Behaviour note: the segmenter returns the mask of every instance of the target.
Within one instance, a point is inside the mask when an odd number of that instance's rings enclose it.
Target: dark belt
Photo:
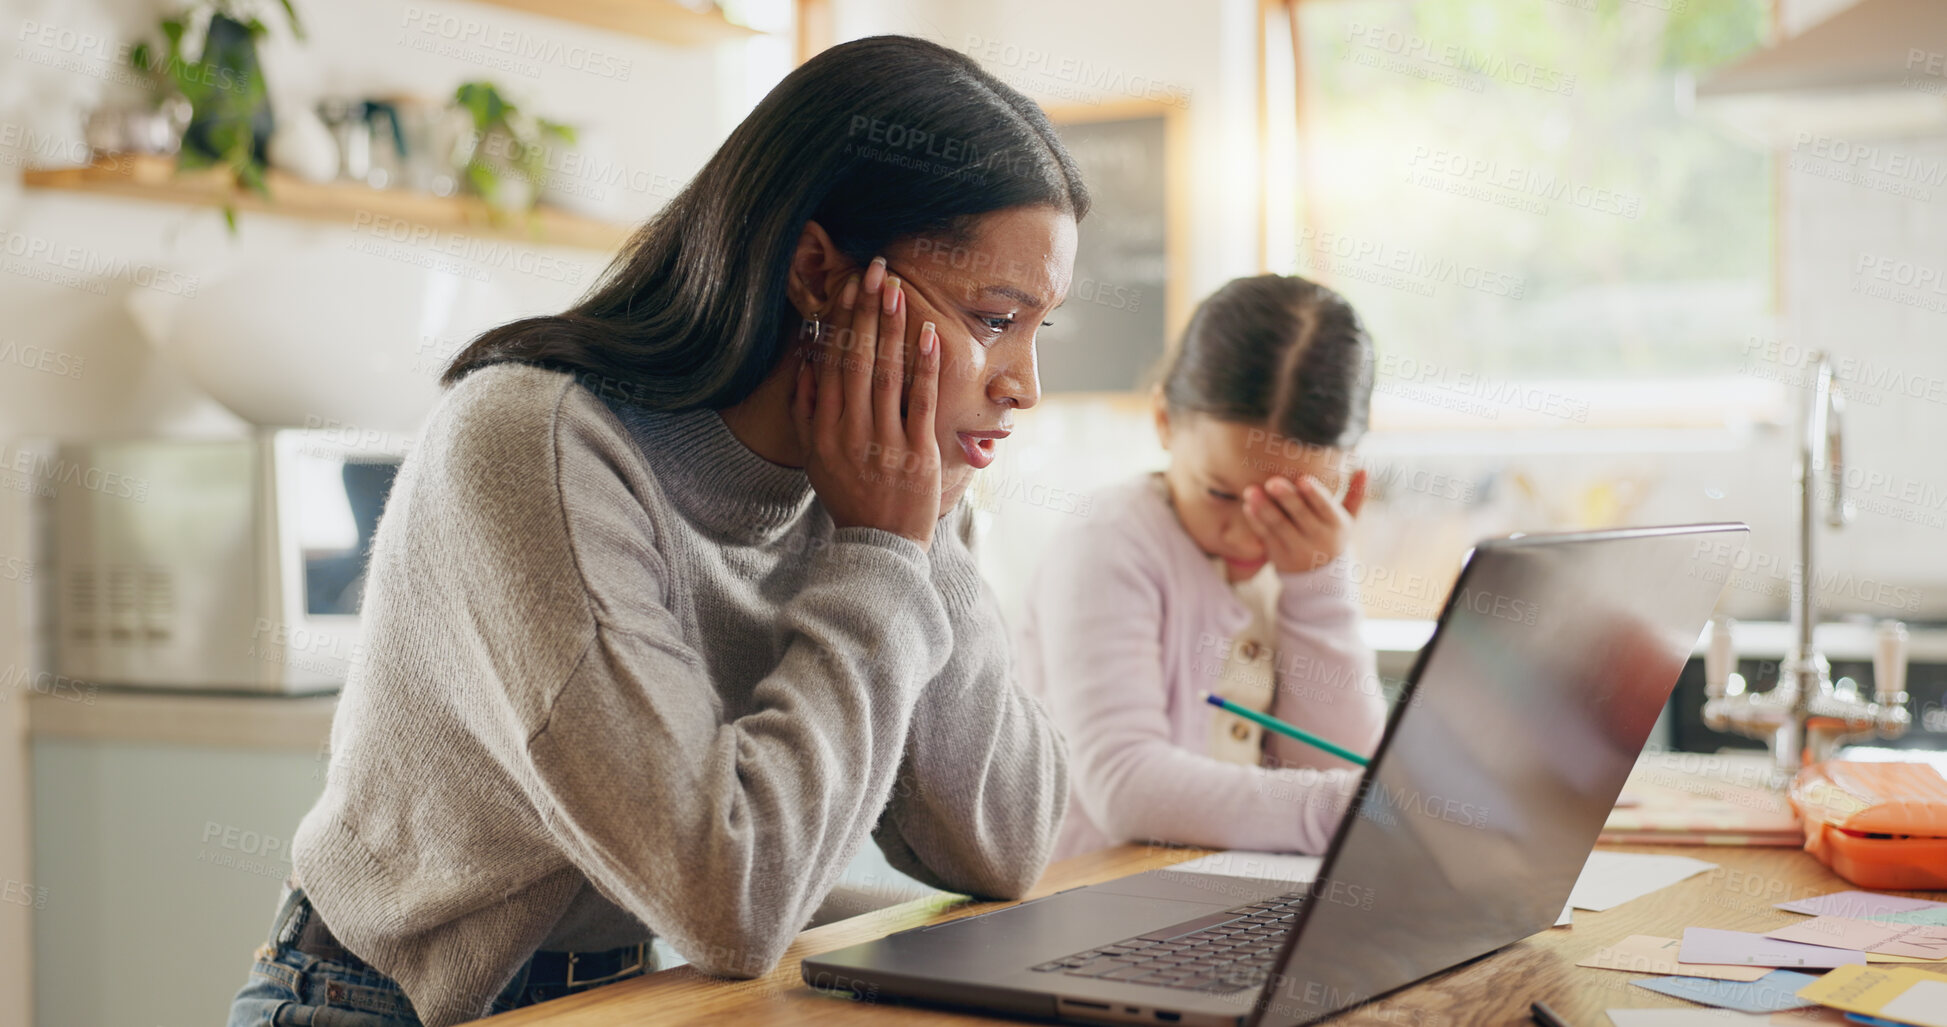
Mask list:
[[[551,987],[574,988],[596,985],[636,974],[646,968],[649,952],[647,942],[597,952],[536,951],[528,963],[527,987]],[[325,961],[341,964],[351,969],[378,972],[337,941],[314,908],[305,900],[304,924],[292,945],[296,950]]]

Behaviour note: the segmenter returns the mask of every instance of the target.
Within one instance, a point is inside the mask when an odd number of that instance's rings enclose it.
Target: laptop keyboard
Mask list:
[[[1209,915],[1034,966],[1032,970],[1193,990],[1230,992],[1263,985],[1306,893],[1296,892]]]

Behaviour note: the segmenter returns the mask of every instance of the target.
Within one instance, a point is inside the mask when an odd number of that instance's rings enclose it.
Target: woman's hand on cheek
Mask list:
[[[905,379],[908,392],[918,371],[918,356],[924,330],[927,325],[933,325],[936,345],[940,353],[941,377],[964,370],[956,366],[945,366],[947,346],[944,333],[953,331],[952,323],[941,308],[916,286],[910,277],[901,281],[905,301],[908,305],[908,336],[905,352],[908,363]]]
[[[1244,491],[1242,506],[1246,522],[1265,544],[1267,558],[1282,574],[1314,571],[1337,559],[1349,546],[1355,517],[1363,504],[1367,477],[1364,469],[1354,473],[1343,504],[1339,504],[1316,478],[1306,475],[1295,483],[1284,477],[1273,477],[1262,486],[1251,486]]]
[[[909,324],[935,325],[934,344],[937,348],[939,406],[951,417],[968,398],[962,391],[977,378],[980,365],[980,347],[933,298],[915,287],[912,278],[906,278],[904,283],[911,308]],[[944,517],[953,510],[978,472],[961,460],[944,464],[940,515]],[[943,430],[946,438],[940,443],[944,454],[955,446],[953,426],[950,422]],[[920,341],[916,332],[909,353],[916,353]]]
[[[845,285],[833,326],[810,350],[800,367],[792,404],[793,421],[807,454],[806,474],[836,527],[872,527],[896,533],[929,547],[940,512],[941,462],[935,431],[940,355],[935,327],[923,323],[910,389],[904,388],[908,358],[906,342],[907,303],[900,281],[887,277],[883,261],[875,261],[860,281]]]

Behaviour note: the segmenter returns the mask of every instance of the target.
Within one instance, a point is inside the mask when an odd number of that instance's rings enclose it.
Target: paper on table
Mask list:
[[[1832,916],[1818,916],[1768,933],[1771,938],[1808,944],[1860,950],[1873,954],[1909,956],[1927,960],[1947,960],[1947,927],[1899,924]]]
[[[1702,979],[1679,976],[1633,981],[1634,985],[1660,993],[1712,1006],[1717,1006],[1749,1013],[1769,1012],[1800,1008],[1815,1004],[1795,994],[1799,989],[1817,979],[1815,975],[1785,970],[1774,970],[1755,981],[1747,982]]]
[[[1866,960],[1863,951],[1777,940],[1755,933],[1688,926],[1684,933],[1680,956],[1686,962],[1702,962],[1777,967],[1831,968],[1851,964],[1864,964]]]
[[[1246,850],[1226,850],[1170,866],[1167,870],[1193,873],[1223,875],[1304,883],[1317,879],[1322,857]]]
[[[1572,919],[1573,903],[1566,903],[1561,914],[1553,926],[1572,926]]]
[[[1836,1009],[1824,1007],[1802,1007],[1797,1009],[1765,1014],[1751,1014],[1721,1009],[1665,1008],[1634,1010],[1608,1010],[1611,1021],[1622,1027],[1828,1027],[1852,1027],[1845,1015]],[[1885,1020],[1886,1027],[1908,1027]]]
[[[1753,786],[1771,770],[1760,752],[1755,760],[1741,756],[1706,756],[1701,767],[1695,754],[1649,754],[1638,760],[1622,793],[1637,800],[1633,806],[1620,801],[1607,817],[1601,834],[1607,840],[1696,843],[1735,838],[1742,844],[1800,846],[1805,832],[1787,798],[1777,790]]]
[[[1937,907],[1876,915],[1869,918],[1880,922],[1940,926],[1947,926],[1947,903]]]
[[[1777,904],[1776,908],[1809,915],[1860,918],[1873,918],[1938,908],[1947,911],[1947,903],[1857,890],[1846,890]]]
[[[1675,939],[1643,935],[1632,935],[1620,943],[1600,949],[1576,965],[1587,967],[1618,970],[1636,973],[1669,974],[1739,981],[1755,981],[1766,975],[1768,969],[1754,966],[1696,964],[1678,962],[1680,943]]]
[[[1799,995],[1827,1006],[1924,1027],[1947,1027],[1947,977],[1908,967],[1845,966],[1836,969],[1801,989]]]
[[[1881,1006],[1878,1015],[1886,1019],[1928,1027],[1947,1027],[1947,980],[1935,979],[1914,981],[1903,992]],[[1922,971],[1910,971],[1917,974]]]
[[[1574,908],[1603,911],[1648,893],[1679,882],[1692,876],[1716,868],[1716,864],[1681,856],[1592,851],[1570,895],[1570,903]]]

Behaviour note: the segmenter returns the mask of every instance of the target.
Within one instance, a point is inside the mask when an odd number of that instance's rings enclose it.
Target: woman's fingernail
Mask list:
[[[920,350],[922,354],[930,355],[933,351],[937,341],[937,334],[934,322],[928,321],[923,324],[920,336]]]
[[[860,281],[856,275],[848,279],[841,295],[841,302],[843,307],[848,310],[854,307],[859,289]]]
[[[895,277],[887,279],[882,296],[882,310],[884,314],[890,315],[896,313],[899,308],[900,292],[900,281]]]
[[[876,257],[869,265],[864,277],[864,290],[869,294],[877,292],[884,282],[886,275],[886,260],[882,257]]]

